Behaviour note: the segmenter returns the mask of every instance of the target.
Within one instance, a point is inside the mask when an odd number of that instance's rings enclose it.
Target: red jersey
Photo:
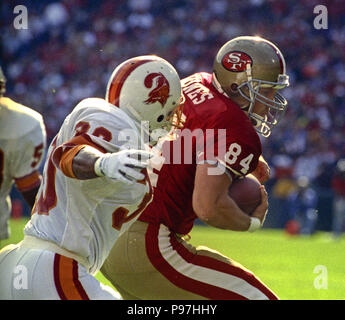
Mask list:
[[[178,138],[173,141],[166,141],[163,145],[163,154],[165,161],[158,173],[158,179],[155,187],[153,200],[141,214],[139,220],[151,223],[164,224],[172,231],[181,234],[189,233],[196,218],[192,205],[192,198],[196,166],[203,161],[214,163],[216,161],[224,165],[233,179],[251,172],[256,168],[261,152],[261,143],[258,135],[248,117],[236,104],[216,90],[212,83],[212,75],[207,73],[197,73],[182,80],[182,88],[185,99],[183,113],[186,118],[183,129],[179,131]]]

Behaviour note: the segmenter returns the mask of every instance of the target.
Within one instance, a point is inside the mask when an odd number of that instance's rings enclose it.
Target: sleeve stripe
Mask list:
[[[231,171],[235,174],[239,176],[243,176],[244,175],[240,173],[233,169],[229,166],[227,164],[226,168]]]
[[[77,146],[76,146],[66,152],[62,154],[61,159],[59,165],[60,170],[68,177],[72,178],[76,178],[76,177],[73,172],[72,165],[73,159],[79,151],[85,147],[87,145],[79,145]]]
[[[87,146],[90,146],[94,148],[103,153],[107,152],[104,148],[94,143],[86,134],[82,134],[75,137],[59,146],[54,152],[52,157],[54,165],[58,168],[68,177],[72,178],[76,178],[73,172],[72,167],[73,158],[75,157],[80,150]]]
[[[17,189],[21,192],[24,192],[32,189],[40,185],[41,180],[41,176],[39,172],[37,171],[35,171],[31,173],[30,174],[20,178],[16,178],[15,181]]]
[[[225,169],[227,169],[237,176],[245,176],[241,173],[240,173],[232,168],[231,168],[229,164],[228,164],[222,160],[218,158],[217,157],[218,162],[225,167],[227,168]]]

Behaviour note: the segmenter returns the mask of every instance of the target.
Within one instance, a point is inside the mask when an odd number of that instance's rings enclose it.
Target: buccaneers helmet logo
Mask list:
[[[149,105],[158,101],[162,106],[162,108],[164,107],[170,95],[169,96],[170,88],[169,83],[168,81],[162,73],[152,73],[148,75],[147,75],[144,81],[144,84],[146,88],[154,88],[149,92],[148,97],[149,98],[143,102]]]

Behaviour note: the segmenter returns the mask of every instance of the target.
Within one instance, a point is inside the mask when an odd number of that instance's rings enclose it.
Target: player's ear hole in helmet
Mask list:
[[[157,119],[157,122],[160,122],[164,120],[164,115],[160,115]]]

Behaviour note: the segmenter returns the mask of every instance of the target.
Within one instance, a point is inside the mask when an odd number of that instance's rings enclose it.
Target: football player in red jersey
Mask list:
[[[182,86],[185,102],[183,111],[184,127],[176,134],[177,139],[162,143],[162,162],[153,164],[153,174],[150,179],[154,185],[154,198],[135,223],[118,238],[102,268],[103,273],[126,299],[277,299],[276,295],[251,272],[236,262],[220,253],[205,247],[194,247],[185,240],[197,218],[214,227],[228,230],[253,232],[263,225],[268,206],[267,192],[261,187],[262,202],[250,217],[242,211],[228,195],[228,189],[234,179],[252,173],[262,182],[268,178],[268,166],[261,156],[261,144],[258,133],[265,137],[269,136],[272,128],[277,124],[286,110],[287,102],[277,91],[289,85],[284,58],[279,49],[269,41],[258,37],[238,37],[226,43],[218,52],[214,61],[213,74],[203,72],[192,75],[182,80]]]

